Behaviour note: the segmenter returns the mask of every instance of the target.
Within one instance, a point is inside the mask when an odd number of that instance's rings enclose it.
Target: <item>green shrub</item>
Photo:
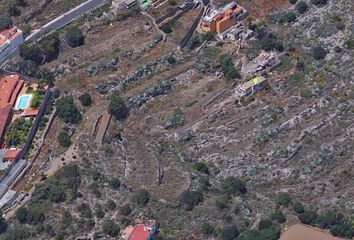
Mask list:
[[[239,235],[239,232],[236,226],[227,226],[223,228],[222,228],[220,232],[219,236],[221,240],[232,240],[236,239]]]
[[[279,205],[284,206],[288,206],[291,201],[290,196],[288,193],[284,192],[279,192],[276,197],[276,204]]]
[[[67,42],[71,47],[75,47],[80,46],[84,44],[84,40],[85,40],[84,36],[81,30],[81,29],[76,26],[72,27],[71,27],[66,30],[65,38]]]
[[[0,15],[0,31],[2,31],[6,29],[11,27],[12,25],[12,19],[9,17],[5,15]]]
[[[71,144],[70,136],[65,132],[60,132],[60,134],[59,134],[57,139],[58,139],[59,144],[64,147],[69,147]]]
[[[317,47],[313,48],[312,53],[313,57],[317,60],[320,60],[325,58],[326,57],[326,53],[325,49],[324,49],[320,46],[315,46]]]
[[[354,49],[354,40],[353,39],[349,39],[345,41],[344,44],[345,48],[349,49],[350,50]]]
[[[117,178],[113,178],[109,180],[109,185],[111,188],[116,190],[119,189],[119,188],[121,184],[120,180]]]
[[[132,211],[132,210],[129,204],[127,204],[123,205],[120,209],[120,213],[125,216],[128,216]]]
[[[232,176],[225,178],[225,180],[221,183],[220,188],[220,189],[223,193],[230,194],[245,194],[247,191],[246,187],[243,181],[239,179]]]
[[[258,225],[258,229],[261,230],[268,228],[270,228],[273,224],[271,220],[269,219],[264,219],[260,220],[260,221]]]
[[[35,206],[30,206],[28,209],[27,218],[26,222],[30,224],[35,225],[43,222],[45,218],[44,210],[41,206],[37,205],[33,205]]]
[[[207,174],[209,174],[209,170],[207,165],[205,163],[201,162],[198,162],[194,164],[193,167],[194,170]]]
[[[17,6],[15,3],[10,3],[8,6],[8,14],[11,16],[17,17],[21,15],[21,11]]]
[[[335,209],[336,210],[330,210],[318,216],[316,220],[316,224],[322,228],[328,228],[333,225],[338,225],[345,221],[345,219],[343,215],[340,211]]]
[[[202,39],[203,37],[203,41],[210,41],[214,39],[214,35],[213,32],[208,32],[204,34],[203,33]]]
[[[172,6],[175,6],[177,4],[176,0],[168,0],[168,4]]]
[[[311,89],[306,88],[300,91],[300,96],[303,98],[309,99],[310,98],[313,96]]]
[[[100,204],[96,204],[95,207],[95,213],[96,217],[101,219],[102,218],[103,218],[105,214],[101,205]]]
[[[301,205],[303,204],[299,202],[295,202],[294,204],[293,202],[293,210],[297,213],[303,213],[305,210],[303,205]]]
[[[271,219],[274,220],[278,221],[280,223],[284,223],[286,221],[286,217],[282,212],[282,211],[278,209],[279,210],[277,210],[272,214]]]
[[[202,224],[201,229],[202,233],[206,236],[210,236],[214,234],[215,230],[213,226],[210,224],[205,222],[205,223]]]
[[[118,93],[114,93],[111,97],[108,110],[110,111],[108,112],[116,117],[116,119],[121,120],[125,119],[128,115],[129,114],[129,110],[126,106],[124,100],[120,97]]]
[[[193,191],[185,190],[187,191],[183,191],[179,198],[180,203],[181,203],[185,210],[189,211],[191,210],[198,204],[202,201],[203,201],[203,194],[197,191]]]
[[[28,211],[29,210],[25,207],[21,207],[17,209],[15,214],[16,216],[16,217],[20,223],[25,223],[27,219]]]
[[[298,12],[301,14],[305,13],[308,9],[308,6],[306,2],[302,1],[298,3],[297,3],[295,7],[295,8],[297,11]]]
[[[320,7],[326,5],[327,4],[327,0],[311,0],[311,3],[315,5]]]
[[[278,240],[280,236],[280,229],[274,226],[271,226],[271,227],[261,230],[261,234],[265,239],[270,240]]]
[[[310,211],[306,211],[300,214],[299,215],[299,219],[302,223],[312,225],[315,223],[318,216],[318,214],[314,211],[308,210]]]
[[[340,224],[331,226],[330,228],[330,232],[335,236],[340,237],[350,238],[350,239],[354,237],[354,229],[353,224],[349,221],[345,221]]]
[[[238,70],[237,70],[232,62],[232,60],[231,56],[227,54],[224,54],[219,57],[220,65],[223,71],[227,81],[230,81],[240,77]]]
[[[172,65],[173,64],[177,63],[176,62],[176,60],[173,56],[169,56],[167,59],[167,62]]]
[[[149,201],[150,199],[150,195],[148,191],[144,189],[141,189],[136,192],[135,192],[133,196],[133,200],[136,204],[145,206]]]
[[[296,14],[292,12],[288,12],[284,17],[283,21],[288,23],[295,22],[296,18]]]
[[[215,206],[221,210],[226,209],[224,208],[228,208],[229,199],[226,197],[225,196],[218,198],[215,202]]]
[[[162,24],[161,29],[162,31],[167,34],[172,32],[172,29],[170,24],[168,23],[167,23],[163,25]]]
[[[106,206],[106,208],[110,210],[114,210],[116,208],[116,204],[112,199],[108,199],[105,206]]]
[[[80,101],[83,106],[90,106],[92,104],[92,100],[90,94],[86,92],[80,96],[79,99]]]
[[[251,230],[246,230],[246,231],[241,233],[240,237],[237,238],[237,240],[268,240],[262,236],[262,234],[257,230],[253,229]]]
[[[81,217],[88,218],[92,218],[92,213],[91,209],[89,205],[85,203],[82,203],[78,205],[78,210],[80,213]]]
[[[103,233],[108,235],[114,237],[118,236],[120,229],[118,225],[114,222],[111,220],[107,219],[103,221],[102,227],[102,231]]]
[[[64,122],[69,123],[76,124],[80,122],[81,120],[81,114],[80,112],[74,103],[73,98],[70,96],[65,96],[57,100],[56,104],[56,108],[59,119],[60,117]]]

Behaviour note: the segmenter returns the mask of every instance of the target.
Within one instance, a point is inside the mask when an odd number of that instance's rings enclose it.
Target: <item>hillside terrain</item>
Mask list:
[[[253,38],[236,42],[217,40],[216,35],[208,39],[196,30],[186,47],[181,49],[177,46],[200,11],[200,7],[192,9],[170,24],[171,32],[157,27],[151,17],[134,9],[125,10],[117,13],[106,5],[57,32],[55,37],[61,42],[57,55],[44,57],[36,64],[51,71],[55,77],[51,107],[57,113],[34,165],[16,189],[30,193],[32,200],[15,210],[1,239],[112,239],[127,226],[144,219],[155,219],[158,223],[158,234],[152,239],[213,239],[232,240],[279,239],[281,231],[298,222],[321,228],[339,237],[353,237],[354,181],[354,149],[353,8],[351,0],[306,1],[306,10],[302,11],[295,1],[282,0],[272,1],[257,0],[247,1],[242,0],[238,3],[245,7],[251,15],[243,21],[245,26],[255,32]],[[237,98],[237,86],[254,76],[246,71],[254,62],[254,58],[264,51],[277,53],[278,64],[261,72],[266,81],[265,89],[249,96]],[[63,0],[50,2],[30,25],[36,26],[76,5],[69,1]],[[66,33],[72,27],[80,27],[84,36],[84,44],[72,47]],[[29,74],[28,61],[36,62],[23,56],[8,68]],[[19,24],[29,11],[21,8],[21,14],[12,20]],[[229,76],[227,64],[233,65],[237,74]],[[61,110],[68,104],[78,110]],[[119,105],[120,113],[114,112],[115,104]],[[28,9],[34,3],[28,0]],[[61,111],[71,112],[62,115]]]

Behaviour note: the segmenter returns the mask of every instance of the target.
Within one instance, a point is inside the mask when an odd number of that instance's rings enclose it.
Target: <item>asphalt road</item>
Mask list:
[[[25,40],[28,41],[34,41],[41,38],[41,36],[48,33],[48,35],[51,31],[55,31],[70,23],[82,15],[89,12],[91,10],[105,2],[107,1],[105,0],[88,0],[67,12],[58,17],[39,28],[33,31]]]

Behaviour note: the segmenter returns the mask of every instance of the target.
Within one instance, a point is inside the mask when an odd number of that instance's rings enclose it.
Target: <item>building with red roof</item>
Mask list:
[[[21,149],[13,148],[15,149],[10,148],[12,149],[7,149],[4,155],[3,160],[4,162],[8,161],[12,161],[17,159],[19,156],[21,152]]]
[[[6,128],[10,122],[11,121],[12,111],[12,106],[9,104],[6,105],[0,108],[0,147],[2,143],[2,142],[5,132]]]
[[[146,223],[142,224],[137,224],[136,226],[132,227],[133,226],[128,226],[123,232],[123,234],[122,239],[127,240],[151,240],[156,231],[156,227],[155,220],[148,220]]]
[[[24,85],[24,81],[20,79],[20,75],[8,75],[6,76],[0,77],[0,107],[4,106],[8,104],[14,105],[18,96]]]

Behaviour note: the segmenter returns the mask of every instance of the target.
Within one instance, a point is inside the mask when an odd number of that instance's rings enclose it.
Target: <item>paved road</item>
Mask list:
[[[98,6],[99,6],[107,1],[105,0],[89,0],[81,4],[51,21],[39,28],[35,30],[27,37],[26,36],[26,41],[34,41],[46,33],[57,30],[70,23],[76,19],[77,18]]]

